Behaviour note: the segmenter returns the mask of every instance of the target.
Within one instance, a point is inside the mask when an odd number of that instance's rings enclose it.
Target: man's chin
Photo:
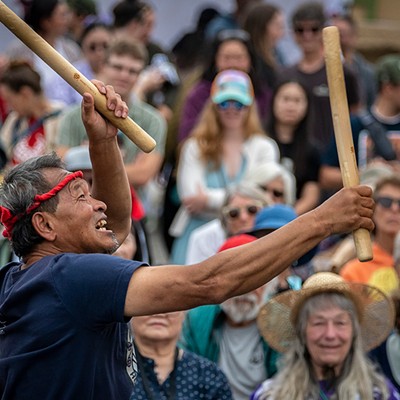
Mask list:
[[[112,236],[112,240],[110,244],[104,249],[104,253],[112,255],[120,246],[120,244],[116,237],[116,236],[113,232]]]

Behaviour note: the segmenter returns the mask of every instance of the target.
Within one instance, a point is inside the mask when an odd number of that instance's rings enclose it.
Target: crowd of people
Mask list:
[[[33,0],[23,3],[25,21],[92,82],[107,99],[107,106],[116,118],[131,118],[156,140],[155,150],[146,154],[96,111],[91,94],[80,95],[17,38],[0,57],[0,219],[3,237],[0,241],[0,399],[103,399],[326,400],[331,399],[400,400],[400,104],[400,52],[369,61],[357,50],[357,24],[350,7],[332,16],[319,0],[299,4],[291,15],[263,0],[236,1],[232,14],[210,7],[200,11],[196,29],[180,38],[168,50],[153,41],[152,31],[160,16],[147,0],[116,0],[107,22],[98,17],[95,0]],[[348,107],[361,184],[353,188],[343,188],[333,128],[322,38],[323,27],[336,25],[340,34]],[[361,227],[371,231],[373,260],[359,262],[350,232]],[[302,57],[293,65],[278,46],[288,24]],[[167,254],[167,265],[158,265],[157,245]]]

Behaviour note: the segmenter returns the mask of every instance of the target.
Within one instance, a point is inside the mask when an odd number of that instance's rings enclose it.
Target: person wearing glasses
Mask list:
[[[228,29],[220,31],[210,46],[210,50],[200,77],[188,90],[181,107],[178,130],[178,142],[182,141],[189,136],[191,131],[198,121],[205,105],[210,95],[212,83],[215,77],[219,72],[230,69],[235,69],[247,73],[250,77],[253,84],[256,104],[261,120],[265,120],[270,102],[272,90],[263,79],[251,40],[250,35],[246,31],[239,29]]]
[[[261,189],[268,197],[269,201],[273,204],[285,204],[293,206],[296,200],[296,178],[288,169],[278,162],[265,162],[267,163],[262,163],[256,166],[246,174],[244,181]]]
[[[269,120],[267,126],[267,132],[277,142],[280,152],[280,161],[289,171],[293,173],[296,179],[296,200],[294,206],[297,214],[300,215],[312,209],[318,205],[320,200],[320,190],[318,181],[319,177],[320,163],[320,155],[318,150],[313,141],[309,137],[309,132],[307,126],[309,115],[309,96],[304,86],[299,82],[295,80],[287,80],[279,83],[274,90]]]
[[[391,176],[385,177],[378,181],[375,188],[374,195],[376,205],[373,218],[375,224],[375,228],[373,240],[373,252],[374,256],[373,260],[366,262],[360,262],[356,259],[351,260],[342,267],[340,274],[346,281],[364,283],[375,286],[387,294],[399,287],[399,278],[394,266],[395,262],[393,256],[396,236],[400,230],[400,178],[394,174]]]
[[[217,253],[219,248],[227,238],[249,230],[253,227],[255,218],[260,209],[265,206],[272,203],[269,195],[265,193],[256,186],[244,181],[229,190],[224,203],[218,217],[200,227],[195,229],[191,234],[188,243],[186,259],[186,264],[193,264],[204,260]]]
[[[85,27],[79,40],[80,45],[82,50],[83,58],[74,63],[75,68],[80,72],[88,79],[94,79],[98,77],[105,63],[107,50],[113,37],[111,27],[101,22],[93,22]],[[79,93],[60,77],[59,78],[59,85],[63,87],[62,96],[62,100],[66,105],[77,104],[81,102],[82,97]]]
[[[281,75],[281,80],[294,79],[302,83],[310,94],[310,117],[307,126],[310,138],[312,138],[320,151],[325,150],[334,134],[324,57],[322,37],[322,29],[326,24],[326,20],[323,5],[318,2],[308,2],[299,6],[292,15],[291,22],[295,40],[302,53],[301,59],[294,65],[282,70]],[[356,111],[358,107],[359,103],[358,85],[357,78],[348,68],[344,68],[344,73],[346,86],[347,98],[349,105],[350,111]]]
[[[143,152],[124,135],[119,135],[119,141],[130,183],[139,193],[143,188],[158,172],[163,162],[166,131],[166,123],[158,111],[148,104],[137,99],[133,99],[132,93],[139,76],[145,65],[147,57],[146,51],[143,45],[133,40],[127,41],[122,39],[113,41],[112,45],[107,49],[105,63],[100,74],[102,81],[114,87],[116,91],[126,103],[130,105],[130,117],[156,140],[156,148],[149,154]],[[69,148],[87,143],[87,136],[80,115],[80,105],[73,105],[64,115],[61,121],[57,139],[58,144],[57,153],[63,157]]]
[[[218,74],[214,80],[211,90],[211,95],[200,120],[193,130],[190,137],[183,145],[178,163],[177,178],[177,188],[182,205],[175,217],[170,229],[172,235],[176,237],[173,244],[171,255],[172,262],[176,264],[184,264],[186,259],[187,246],[190,235],[194,230],[216,217],[223,204],[228,188],[242,180],[246,172],[251,170],[258,164],[270,161],[277,161],[279,157],[279,151],[275,142],[266,135],[262,128],[254,102],[254,95],[253,86],[249,76],[243,72],[235,70],[227,70]]]

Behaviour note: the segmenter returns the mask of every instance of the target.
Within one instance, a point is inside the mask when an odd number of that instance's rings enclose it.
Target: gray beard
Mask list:
[[[230,299],[227,300],[221,304],[221,308],[225,313],[233,322],[237,323],[241,323],[255,320],[257,317],[262,304],[254,293],[247,294]],[[239,299],[247,299],[249,303],[241,303]]]

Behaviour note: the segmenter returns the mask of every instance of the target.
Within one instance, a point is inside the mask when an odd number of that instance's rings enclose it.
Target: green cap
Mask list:
[[[382,57],[377,61],[376,66],[376,75],[378,83],[388,83],[396,85],[400,84],[400,54],[391,54]]]
[[[254,94],[252,83],[249,76],[244,72],[236,70],[224,70],[215,77],[211,89],[211,99],[215,104],[219,104],[227,100],[235,100],[246,106],[253,104]]]

